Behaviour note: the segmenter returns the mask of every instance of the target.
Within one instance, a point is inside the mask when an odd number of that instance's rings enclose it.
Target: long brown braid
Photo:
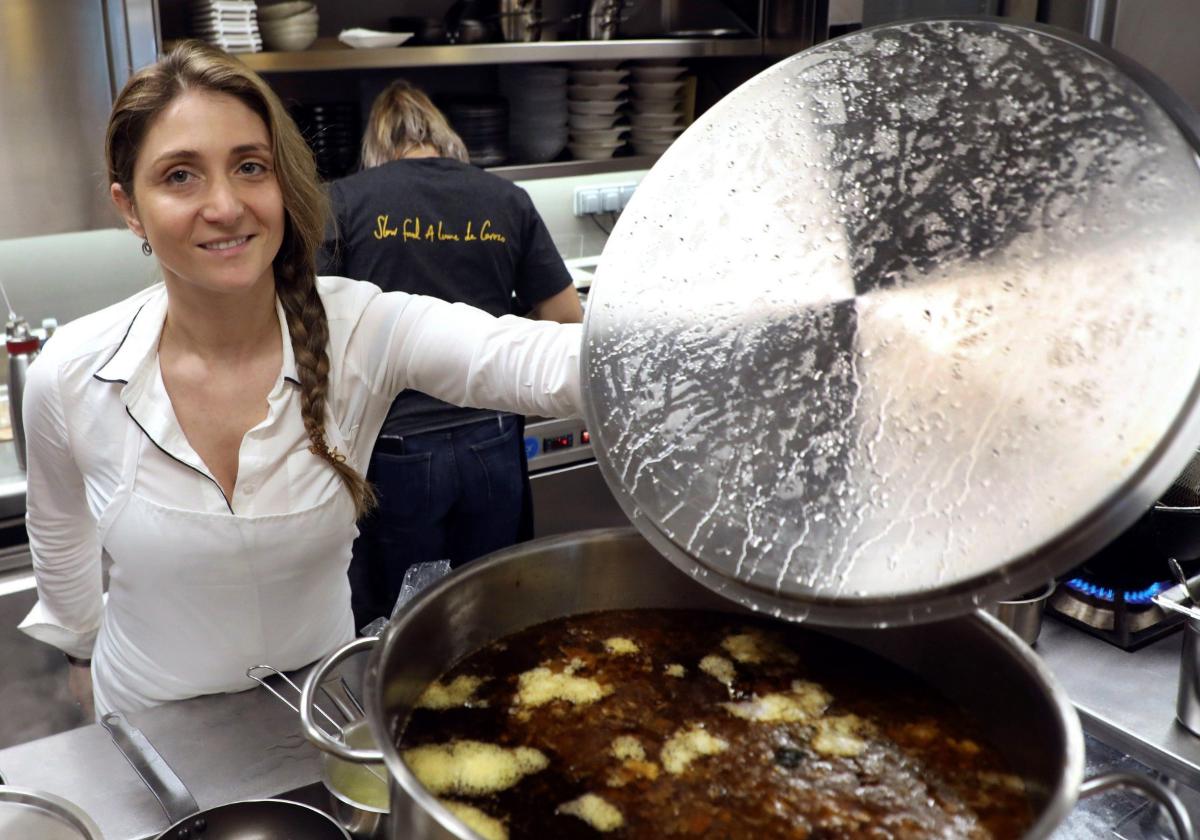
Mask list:
[[[329,447],[325,433],[329,367],[327,318],[316,284],[316,252],[322,241],[328,212],[327,198],[319,182],[313,154],[276,95],[259,76],[235,58],[198,41],[184,41],[161,60],[132,76],[116,100],[109,122],[106,139],[106,159],[110,182],[117,183],[133,198],[133,172],[144,137],[156,116],[186,90],[200,90],[236,97],[264,120],[272,140],[275,173],[282,195],[286,221],[282,245],[273,262],[276,290],[285,313],[300,381],[302,418],[310,441],[310,450],[335,468],[353,500],[357,517],[374,507],[375,495],[367,480],[346,461],[346,455]]]

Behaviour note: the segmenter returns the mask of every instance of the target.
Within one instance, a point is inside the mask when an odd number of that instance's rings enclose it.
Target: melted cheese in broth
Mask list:
[[[525,840],[592,838],[774,840],[889,838],[896,840],[1017,840],[1034,821],[1024,784],[979,727],[920,682],[884,660],[808,630],[721,613],[640,610],[597,613],[548,622],[505,638],[465,658],[437,682],[450,701],[418,708],[404,726],[398,747],[421,783],[488,827],[480,835]]]

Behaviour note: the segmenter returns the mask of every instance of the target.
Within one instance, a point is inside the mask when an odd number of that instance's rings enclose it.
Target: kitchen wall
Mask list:
[[[600,255],[608,236],[597,223],[610,230],[614,220],[612,216],[604,215],[597,218],[573,216],[574,189],[639,183],[647,170],[634,171],[596,175],[541,179],[518,182],[530,195],[561,253],[566,259]]]
[[[0,275],[15,310],[36,327],[44,318],[52,317],[64,323],[127,297],[157,280],[155,261],[140,254],[140,241],[124,228],[5,240],[0,240]],[[532,180],[519,183],[528,191],[565,259],[599,254],[607,237],[591,219],[573,216],[574,188],[639,182],[645,171],[597,175]],[[599,218],[604,227],[611,227],[611,217]]]
[[[12,307],[35,327],[45,318],[52,317],[63,323],[118,301],[155,282],[157,273],[153,259],[143,256],[140,251],[141,240],[125,229],[116,228],[0,241],[0,278],[7,290]]]

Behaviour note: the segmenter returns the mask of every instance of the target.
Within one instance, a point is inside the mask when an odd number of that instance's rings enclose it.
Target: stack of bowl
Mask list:
[[[197,0],[191,4],[190,32],[193,36],[230,53],[247,53],[260,52],[263,46],[256,19],[256,8],[254,0]]]
[[[509,156],[508,141],[508,103],[503,97],[476,95],[463,95],[441,100],[440,107],[451,126],[463,141],[471,163],[481,167],[493,166],[504,163]]]
[[[510,160],[520,163],[539,163],[552,160],[560,154],[567,144],[567,70],[563,67],[548,65],[502,65],[499,71],[499,89],[509,102],[509,120],[508,135]]]
[[[684,66],[676,64],[645,63],[632,67],[633,112],[630,118],[632,123],[632,144],[636,154],[653,155],[662,154],[683,130],[683,104],[685,81],[679,77],[687,70]]]
[[[569,119],[569,147],[574,158],[589,160],[610,158],[624,143],[622,137],[628,130],[628,126],[617,124],[621,118],[620,109],[627,100],[625,95],[630,86],[622,80],[628,75],[628,70],[618,68],[616,62],[590,62],[575,65],[571,70],[568,101]]]
[[[306,0],[286,0],[288,1],[258,6],[258,22],[264,45],[270,51],[297,51],[306,49],[316,40],[319,20],[315,4]]]

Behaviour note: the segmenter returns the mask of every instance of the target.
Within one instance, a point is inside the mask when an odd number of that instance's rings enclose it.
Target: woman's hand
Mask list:
[[[90,664],[77,664],[68,662],[68,689],[71,697],[80,707],[86,721],[90,723],[94,721],[95,717]]]

